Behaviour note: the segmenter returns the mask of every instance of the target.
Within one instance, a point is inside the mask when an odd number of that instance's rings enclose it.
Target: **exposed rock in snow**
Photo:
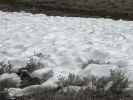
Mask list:
[[[9,96],[23,96],[24,94],[22,90],[23,89],[15,88],[12,88],[8,89]]]
[[[19,76],[17,74],[13,73],[11,74],[5,73],[1,75],[0,76],[0,82],[6,80],[10,81],[9,82],[13,82],[14,84],[14,85],[18,86],[20,84],[21,80]],[[9,83],[9,84],[10,84],[11,83]]]
[[[44,92],[48,90],[49,91],[51,91],[57,88],[58,88],[58,86],[57,82],[52,80],[49,80],[45,82],[40,85],[33,85],[23,88],[24,89],[12,88],[8,89],[9,95],[12,96],[19,96],[32,94],[41,92],[45,91]]]
[[[67,86],[69,87],[64,87],[61,91],[65,93],[69,92],[67,91],[74,93],[78,92],[81,88],[80,86]],[[59,90],[59,92],[60,92],[60,91]]]
[[[46,80],[52,77],[53,76],[53,72],[51,68],[41,68],[43,69],[39,69],[35,71],[31,74],[32,77],[36,77],[42,80]]]
[[[119,68],[117,66],[113,65],[109,65],[105,64],[101,65],[95,64],[91,64],[89,65],[79,73],[81,76],[89,77],[93,76],[100,77],[106,76],[110,76],[110,71],[112,70],[116,70]]]

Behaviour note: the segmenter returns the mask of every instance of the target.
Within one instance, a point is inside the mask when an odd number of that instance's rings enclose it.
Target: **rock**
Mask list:
[[[114,65],[102,64],[104,65],[94,64],[89,64],[86,68],[81,71],[80,75],[85,77],[89,77],[93,76],[100,77],[98,78],[105,76],[110,76],[110,70],[113,70],[118,68],[118,67]]]
[[[24,94],[22,90],[23,89],[15,88],[11,88],[9,89],[8,90],[9,96],[12,96],[10,97],[15,96],[23,96]]]
[[[45,81],[52,77],[53,76],[53,72],[51,68],[44,68],[36,70],[30,75],[33,77],[35,77]]]
[[[82,87],[78,86],[69,86],[65,87],[58,92],[64,92],[65,93],[70,92],[75,93],[79,91]]]
[[[4,74],[0,75],[0,83],[2,83],[5,82],[6,84],[2,84],[4,85],[2,88],[16,87],[20,85],[21,80],[20,77],[16,74],[15,73],[11,73],[12,74],[4,73]],[[9,82],[7,83],[7,82]],[[5,86],[5,87],[4,86]]]

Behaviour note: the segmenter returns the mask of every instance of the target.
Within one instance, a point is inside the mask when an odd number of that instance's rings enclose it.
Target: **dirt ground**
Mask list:
[[[133,1],[131,0],[95,0],[79,0],[77,3],[76,0],[48,0],[39,0],[41,1],[34,0],[34,2],[13,2],[13,0],[2,0],[4,1],[0,1],[0,10],[7,11],[22,11],[22,10],[27,12],[36,13],[44,13],[48,15],[57,16],[67,16],[90,17],[104,17],[116,19],[120,19],[133,20]]]

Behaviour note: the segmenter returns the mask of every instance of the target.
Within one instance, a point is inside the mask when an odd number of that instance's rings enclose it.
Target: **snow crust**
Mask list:
[[[53,71],[53,80],[62,75],[68,75],[68,73],[80,74],[81,76],[88,75],[92,74],[97,76],[101,75],[107,75],[110,69],[119,68],[127,72],[127,74],[130,80],[133,80],[132,76],[133,74],[133,21],[128,21],[118,20],[116,21],[111,19],[97,18],[62,17],[56,16],[58,17],[48,16],[41,14],[33,14],[21,12],[21,13],[12,12],[12,13],[8,12],[4,12],[0,11],[0,61],[10,61],[17,69],[24,65],[28,58],[33,55],[38,53],[42,53],[44,55],[38,59],[44,63],[45,67],[48,67],[49,72],[49,69]],[[34,75],[39,75],[38,78],[42,75],[48,71],[42,70],[43,71],[36,71]],[[93,63],[88,66],[84,69],[82,68],[83,64],[87,63],[90,59]]]

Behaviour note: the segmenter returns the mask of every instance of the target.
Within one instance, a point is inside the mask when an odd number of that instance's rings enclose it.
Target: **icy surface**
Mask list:
[[[44,55],[40,59],[45,65],[53,70],[54,76],[56,78],[63,74],[65,77],[69,72],[72,73],[84,75],[88,74],[101,75],[107,75],[110,69],[119,68],[126,70],[128,74],[130,79],[133,80],[132,76],[133,74],[133,34],[133,21],[124,21],[120,20],[116,21],[110,19],[98,18],[99,19],[91,18],[57,17],[48,16],[41,14],[37,14],[35,15],[27,13],[14,13],[0,12],[0,60],[3,61],[8,60],[12,63],[17,67],[19,67],[26,62],[29,57],[38,53],[42,53]],[[88,62],[88,60],[93,61],[92,66],[90,64],[88,68],[82,69],[83,65]],[[43,74],[43,70],[46,73],[43,69],[38,75]]]

